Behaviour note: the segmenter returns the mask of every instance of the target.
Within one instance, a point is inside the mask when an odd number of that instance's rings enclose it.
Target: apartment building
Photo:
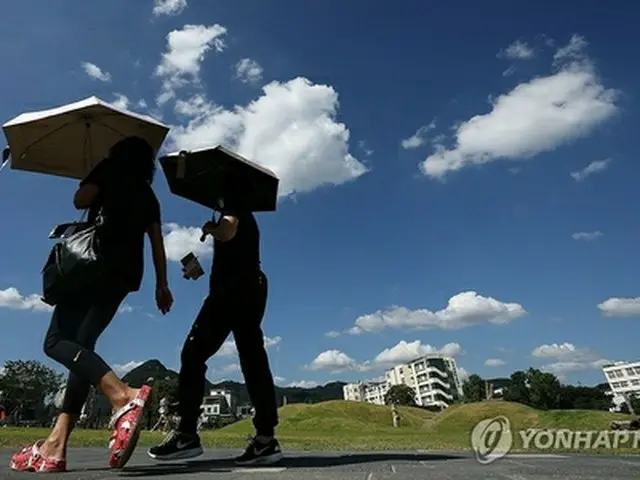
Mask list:
[[[235,403],[235,399],[231,391],[222,389],[218,389],[214,390],[210,390],[208,395],[204,396],[201,408],[206,419],[223,415],[230,415],[234,411]]]
[[[604,365],[602,369],[611,390],[614,396],[622,396],[626,395],[635,396],[640,396],[640,361],[634,362],[615,362],[611,364]]]
[[[343,399],[351,401],[362,401],[374,404],[381,405],[385,404],[384,398],[389,389],[389,385],[385,380],[380,382],[359,382],[348,384],[343,386]]]
[[[416,392],[415,401],[419,406],[446,408],[458,398],[462,396],[462,383],[459,378],[456,362],[452,357],[430,355],[417,358],[405,364],[395,366],[386,372],[386,378],[389,386],[403,384],[410,387]]]
[[[343,386],[343,396],[345,400],[358,401],[364,401],[375,404],[384,405],[384,397],[391,386],[404,384],[410,387],[416,392],[415,401],[417,405],[429,407],[447,408],[454,400],[462,396],[462,384],[459,378],[455,358],[434,355],[421,357],[404,364],[398,365],[388,370],[385,375],[385,380],[381,382],[357,382]]]

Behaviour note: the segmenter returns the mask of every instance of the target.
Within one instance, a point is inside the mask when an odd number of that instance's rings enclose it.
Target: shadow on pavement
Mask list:
[[[301,468],[317,468],[350,465],[377,462],[423,462],[453,460],[465,458],[461,456],[438,454],[388,453],[363,453],[361,454],[350,454],[331,456],[315,456],[311,455],[295,456],[287,456],[279,463],[271,467]],[[213,459],[194,461],[183,463],[164,463],[150,466],[128,467],[122,472],[122,476],[134,477],[156,475],[166,475],[205,472],[229,472],[240,467],[234,464],[232,459]]]

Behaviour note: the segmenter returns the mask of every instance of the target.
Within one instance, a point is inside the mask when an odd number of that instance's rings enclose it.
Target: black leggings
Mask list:
[[[108,291],[88,291],[58,304],[53,311],[51,322],[44,341],[44,351],[47,356],[65,366],[70,371],[61,411],[68,414],[79,415],[89,393],[90,385],[97,386],[104,375],[112,369],[93,351],[99,337],[113,319],[127,293]]]
[[[221,347],[229,335],[233,333],[239,357],[241,368],[252,404],[255,410],[254,425],[258,435],[272,436],[278,423],[277,407],[274,383],[264,343],[264,336],[261,326],[266,306],[268,288],[266,276],[260,274],[257,279],[251,279],[230,283],[222,280],[215,282],[198,315],[187,337],[182,351],[179,384],[179,408],[181,419],[179,430],[184,433],[196,433],[197,423],[204,394],[205,383],[206,363]]]

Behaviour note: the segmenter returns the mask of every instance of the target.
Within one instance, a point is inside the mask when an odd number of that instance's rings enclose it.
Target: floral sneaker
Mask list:
[[[40,454],[40,447],[45,442],[39,441],[34,444],[26,447],[12,456],[10,465],[12,470],[20,472],[39,472],[58,473],[66,471],[66,461],[62,459],[53,459],[45,457]]]

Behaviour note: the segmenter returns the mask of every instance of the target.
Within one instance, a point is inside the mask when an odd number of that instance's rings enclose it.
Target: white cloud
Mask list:
[[[588,177],[594,174],[600,173],[605,171],[609,166],[611,161],[610,157],[604,160],[594,161],[590,163],[583,169],[575,172],[570,173],[573,179],[579,182],[584,181]]]
[[[215,372],[219,374],[229,374],[241,372],[241,368],[239,364],[237,363],[232,363],[234,364],[229,364],[215,369]]]
[[[292,388],[296,388],[309,389],[314,388],[318,386],[317,382],[305,380],[301,380],[301,381],[292,382],[287,385],[287,387]]]
[[[111,75],[107,72],[102,70],[101,68],[94,64],[89,62],[82,62],[81,65],[86,74],[93,79],[98,80],[104,82],[111,82]]]
[[[420,127],[412,136],[406,139],[402,140],[401,144],[402,148],[407,149],[414,149],[419,147],[425,144],[427,140],[426,136],[431,130],[435,129],[436,125],[433,120],[429,125],[425,125]]]
[[[237,348],[234,340],[226,340],[217,354],[219,356],[228,356],[237,355]],[[270,337],[264,336],[264,341],[266,349],[273,346],[277,346],[282,342],[282,337],[278,336],[272,338]]]
[[[128,109],[130,102],[129,98],[125,95],[120,93],[114,93],[115,99],[112,103],[112,104],[118,108],[124,109]]]
[[[279,385],[283,383],[286,379],[286,378],[279,376],[275,375],[277,376],[274,376],[274,382]]]
[[[118,364],[112,365],[112,369],[120,378],[144,363],[145,362],[137,361],[131,361],[124,364]]]
[[[19,290],[14,287],[10,287],[0,291],[0,308],[5,308],[15,310],[30,310],[38,312],[45,312],[52,311],[53,308],[41,301],[41,296],[37,294],[22,295]]]
[[[612,297],[601,303],[597,306],[603,315],[609,317],[636,317],[640,316],[640,297],[628,298]]]
[[[256,84],[262,80],[263,76],[263,69],[256,61],[249,58],[244,58],[239,60],[235,66],[235,76],[244,83]]]
[[[213,249],[213,241],[211,236],[207,236],[205,242],[200,241],[202,231],[200,227],[187,227],[181,226],[175,223],[168,223],[163,226],[165,248],[168,260],[177,262],[190,252],[194,253],[197,257],[207,257],[212,255]]]
[[[220,53],[226,46],[223,38],[227,32],[226,27],[216,24],[211,26],[197,25],[186,25],[180,30],[172,30],[167,36],[167,51],[163,53],[161,62],[155,70],[155,75],[163,78],[163,85],[162,92],[157,99],[158,104],[163,104],[175,96],[175,89],[191,84],[199,84],[199,76],[202,62],[206,53],[213,48]]]
[[[507,363],[503,360],[498,358],[488,358],[484,363],[485,366],[492,367],[496,367],[505,365]]]
[[[587,59],[585,51],[589,44],[584,37],[574,34],[567,45],[558,49],[554,55],[553,59],[555,65],[561,65],[567,62],[580,61]]]
[[[584,45],[572,38],[570,45],[556,52],[557,71],[551,75],[536,77],[527,82],[519,84],[512,90],[491,101],[491,112],[477,115],[455,126],[455,145],[449,149],[442,143],[436,145],[435,151],[420,165],[421,172],[433,178],[442,179],[448,174],[471,166],[484,164],[504,159],[527,159],[587,136],[599,126],[613,117],[619,111],[616,102],[619,91],[603,87],[591,61],[580,53]]]
[[[354,327],[347,331],[351,334],[374,333],[380,332],[386,328],[403,329],[420,329],[439,328],[445,330],[456,330],[483,323],[503,325],[523,316],[528,312],[518,303],[505,303],[494,298],[480,295],[474,291],[465,291],[450,298],[445,308],[435,312],[426,309],[410,310],[404,307],[397,306],[387,310],[380,310],[371,314],[361,316],[356,319]]]
[[[340,332],[332,330],[333,331],[326,332],[325,335],[326,337],[331,338],[335,338],[339,336],[340,336]]]
[[[578,232],[571,235],[574,240],[591,241],[597,240],[599,238],[603,235],[602,232],[598,231],[594,231],[590,232]]]
[[[317,355],[317,356],[307,368],[314,371],[323,370],[327,370],[333,373],[339,373],[349,371],[359,370],[360,367],[355,360],[339,350],[334,349],[325,351]]]
[[[179,15],[187,6],[187,0],[154,0],[154,4],[152,12],[154,16],[168,15],[169,16]]]
[[[527,60],[533,58],[535,54],[535,50],[526,43],[518,40],[515,41],[504,50],[502,50],[497,54],[498,58],[503,58],[523,60]]]
[[[385,349],[374,358],[373,363],[383,366],[392,366],[396,364],[406,363],[421,356],[430,355],[434,355],[457,356],[463,353],[461,346],[457,343],[449,343],[440,348],[435,347],[427,344],[422,344],[420,340],[416,340],[412,342],[407,342],[403,340],[394,346],[390,348]]]
[[[274,171],[280,180],[278,193],[280,197],[309,192],[321,186],[340,185],[356,179],[369,170],[349,152],[349,131],[344,124],[336,121],[338,106],[338,95],[331,86],[314,84],[304,78],[299,77],[284,83],[272,82],[262,87],[262,95],[245,106],[237,106],[229,110],[208,101],[204,95],[197,95],[185,101],[176,102],[176,112],[189,117],[188,124],[173,127],[169,142],[175,150],[187,150],[219,144],[223,144],[240,154]]]
[[[343,352],[336,349],[328,350],[321,353],[305,368],[313,371],[325,370],[331,373],[340,373],[350,371],[366,372],[390,368],[395,365],[408,362],[419,357],[427,355],[434,355],[457,356],[463,353],[461,346],[456,343],[449,343],[439,348],[423,343],[419,340],[411,342],[401,341],[394,346],[383,350],[371,360],[360,363]]]
[[[462,367],[457,367],[459,380],[462,382],[466,381],[469,377],[472,374]]]
[[[545,344],[535,348],[532,352],[532,356],[543,359],[555,361],[542,367],[542,369],[559,375],[563,375],[568,373],[603,368],[601,367],[611,361],[603,358],[589,349],[577,347],[573,344],[565,342],[561,344]]]
[[[117,314],[122,314],[131,313],[135,310],[134,307],[126,303],[123,303],[118,310]]]

